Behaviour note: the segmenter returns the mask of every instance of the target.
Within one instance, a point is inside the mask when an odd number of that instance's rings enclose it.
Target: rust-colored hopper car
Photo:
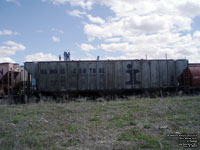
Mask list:
[[[200,64],[189,64],[188,66],[179,77],[178,80],[180,86],[185,86],[196,87],[200,87]]]

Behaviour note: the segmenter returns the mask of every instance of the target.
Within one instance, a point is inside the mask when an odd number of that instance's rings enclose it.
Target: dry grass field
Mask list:
[[[181,146],[179,146],[177,140],[166,135],[172,133],[180,134],[181,133],[193,133],[198,134],[198,140],[200,143],[200,96],[195,96],[193,97],[154,98],[156,99],[129,97],[125,99],[118,99],[111,101],[106,101],[99,98],[98,101],[86,101],[83,99],[64,103],[46,102],[24,104],[12,105],[0,105],[0,150],[83,150],[138,150],[142,149],[163,150],[177,150],[185,149]],[[200,149],[199,147],[195,148],[191,150]]]

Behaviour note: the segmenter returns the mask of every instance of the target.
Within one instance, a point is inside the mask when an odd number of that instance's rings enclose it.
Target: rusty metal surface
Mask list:
[[[29,73],[30,73],[36,78],[38,87],[40,91],[58,92],[77,91],[85,91],[108,90],[133,89],[161,88],[168,87],[174,87],[178,86],[177,78],[183,71],[188,66],[188,61],[183,59],[184,60],[117,60],[111,61],[107,60],[101,61],[70,61],[66,62],[62,61],[48,62],[37,62],[39,63],[29,62],[25,63],[25,67]]]
[[[20,90],[22,82],[25,82],[27,80],[27,76],[24,75],[24,68],[19,66],[19,64],[13,63],[0,63],[0,95],[11,95],[15,94]]]
[[[200,84],[200,65],[190,65],[189,68],[190,76],[190,80],[191,84],[189,85],[194,86],[198,86],[199,88]]]
[[[180,85],[183,86],[189,85],[191,87],[200,87],[200,64],[189,64],[188,68],[184,70],[184,72],[179,76],[178,80]]]

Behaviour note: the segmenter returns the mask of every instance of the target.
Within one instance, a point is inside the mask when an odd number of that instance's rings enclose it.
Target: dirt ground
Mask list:
[[[13,105],[3,104],[0,105],[0,150],[20,150],[24,149],[29,150],[42,150],[46,149],[53,150],[138,150],[142,149],[163,150],[178,150],[187,149],[182,146],[179,146],[178,137],[167,136],[170,134],[198,134],[197,140],[200,144],[200,96],[186,97],[160,98],[151,99],[149,98],[137,98],[133,96],[122,99],[117,99],[110,101],[99,98],[95,101],[88,101],[84,98],[73,101],[63,103],[45,102]],[[200,147],[188,148],[193,150],[200,149]]]

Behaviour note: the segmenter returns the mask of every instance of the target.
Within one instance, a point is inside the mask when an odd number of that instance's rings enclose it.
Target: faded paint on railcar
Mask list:
[[[142,84],[141,76],[142,72],[141,61],[134,60],[130,61],[129,60],[127,61],[123,61],[123,72],[122,77],[123,75],[123,81],[122,85],[124,85],[124,89],[130,89],[137,88],[141,88]]]
[[[141,62],[141,66],[142,70],[141,77],[142,84],[142,88],[150,88],[151,87],[150,82],[151,84],[151,80],[150,75],[151,75],[150,70],[150,61],[146,61],[144,60],[142,61]]]
[[[128,60],[129,61],[123,61],[123,72],[122,76],[124,76],[124,84],[123,82],[124,89],[129,89],[133,88],[133,67],[132,62]]]
[[[88,62],[88,90],[97,90],[97,63],[95,62]]]
[[[142,69],[141,66],[141,61],[139,60],[136,60],[132,61],[132,76],[133,86],[132,87],[136,89],[142,88],[141,75],[142,74],[141,69]]]
[[[169,84],[166,83],[168,83],[167,78],[167,73],[168,75],[167,71],[168,73],[167,68],[168,68],[167,65],[167,60],[159,60],[159,76],[160,82],[159,80],[160,84],[160,87],[165,87]]]
[[[78,72],[77,63],[79,62],[67,62],[68,66],[68,80],[69,78],[68,83],[68,90],[70,91],[74,91],[78,90],[78,80],[77,82],[78,78]]]
[[[38,87],[40,91],[58,91],[62,92],[69,91],[87,91],[104,90],[127,89],[154,88],[160,88],[170,86],[177,86],[177,78],[180,74],[187,66],[187,60],[176,60],[178,61],[170,60],[117,60],[113,61],[77,61],[61,62],[63,61],[55,62],[24,63],[28,72],[35,76],[37,81]]]
[[[168,86],[171,87],[175,86],[176,85],[175,82],[175,61],[171,60],[169,60],[168,62],[167,60],[167,65],[168,69],[167,67],[168,73],[168,80],[167,78],[168,82]]]
[[[51,92],[56,91],[61,91],[61,87],[59,75],[57,74],[61,74],[57,71],[59,71],[59,67],[57,62],[51,62],[53,63],[49,63],[45,64],[48,66],[48,76],[46,82],[47,82],[46,84],[46,88],[50,89],[47,91],[53,91]]]
[[[114,73],[115,86],[114,89],[123,89],[123,81],[124,83],[123,76],[123,65],[122,61],[115,61],[114,64],[114,71],[115,75]]]
[[[183,59],[182,60],[178,60],[174,63],[176,64],[175,67],[176,72],[175,70],[176,75],[176,79],[175,80],[177,86],[178,84],[178,78],[182,73],[188,66],[188,61]]]
[[[97,62],[97,72],[98,70],[97,79],[97,89],[100,90],[105,90],[106,88],[106,81],[107,83],[106,78],[106,63],[104,61],[101,61]]]
[[[184,60],[177,60],[176,63],[176,79],[180,76],[184,69],[186,69],[188,66],[188,61]]]
[[[88,90],[88,74],[90,70],[89,68],[88,70],[88,62],[82,62],[78,63],[78,73],[77,71],[78,75],[78,90],[82,91],[87,90]]]
[[[39,63],[38,66],[38,71],[37,69],[38,77],[38,86],[39,90],[44,91],[48,91],[50,90],[47,84],[47,81],[49,77],[48,74],[48,70],[49,66],[48,63]]]
[[[150,62],[150,71],[151,75],[150,73],[151,79],[151,88],[156,88],[160,87],[160,84],[159,79],[160,81],[159,72],[159,61],[157,60],[153,60],[151,61]]]
[[[26,62],[24,66],[27,71],[35,78],[38,78],[39,72],[38,73],[39,69],[38,66],[39,68],[38,62]]]
[[[63,62],[59,63],[57,61],[58,67],[58,80],[57,80],[59,83],[60,89],[62,92],[67,91],[67,76],[68,78],[67,69],[67,63]],[[59,88],[58,89],[59,91]]]
[[[107,72],[106,70],[107,76],[107,89],[110,90],[114,90],[115,88],[115,63],[117,62],[112,61],[108,61],[106,64],[106,68]]]

